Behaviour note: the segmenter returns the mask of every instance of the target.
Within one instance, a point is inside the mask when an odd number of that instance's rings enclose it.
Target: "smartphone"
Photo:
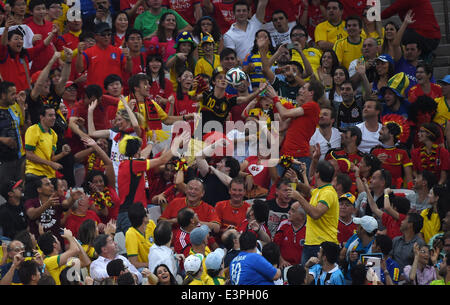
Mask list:
[[[64,228],[60,228],[59,233],[60,235],[64,235]]]
[[[295,48],[295,45],[292,43],[290,43],[286,45],[287,49],[290,50]]]
[[[31,251],[25,251],[23,254],[23,256],[24,258],[29,257],[34,257],[34,253]]]

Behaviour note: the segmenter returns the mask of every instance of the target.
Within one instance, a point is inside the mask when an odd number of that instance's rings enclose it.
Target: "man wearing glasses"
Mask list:
[[[95,25],[95,35],[96,45],[90,48],[86,49],[86,43],[80,42],[78,46],[78,55],[76,61],[76,68],[79,73],[83,72],[86,68],[87,72],[87,77],[86,86],[93,84],[103,87],[105,78],[110,74],[114,74],[119,75],[123,80],[123,72],[131,73],[132,69],[132,61],[129,50],[128,48],[121,49],[111,45],[111,38],[112,32],[108,23],[102,22]]]

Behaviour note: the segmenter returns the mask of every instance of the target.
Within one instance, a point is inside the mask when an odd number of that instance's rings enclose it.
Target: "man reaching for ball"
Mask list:
[[[233,96],[226,93],[225,91],[227,87],[226,74],[224,69],[220,66],[214,70],[211,80],[213,88],[212,90],[204,92],[200,101],[200,109],[202,116],[202,130],[204,130],[205,124],[210,121],[218,121],[222,126],[223,130],[225,130],[225,124],[230,110],[233,106],[249,102],[258,96],[267,87],[267,83],[249,95],[245,96]],[[204,134],[212,130],[209,127]]]

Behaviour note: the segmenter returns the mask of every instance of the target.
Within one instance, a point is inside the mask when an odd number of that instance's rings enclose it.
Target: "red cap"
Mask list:
[[[67,81],[66,86],[65,84],[65,88],[67,88],[74,85],[75,86],[77,86],[77,84],[72,81]]]

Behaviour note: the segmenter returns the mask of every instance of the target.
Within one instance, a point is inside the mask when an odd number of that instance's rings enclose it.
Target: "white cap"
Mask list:
[[[376,229],[378,229],[378,223],[376,219],[374,217],[365,215],[361,218],[354,217],[353,219],[353,223],[358,224],[360,224],[365,231],[369,233],[371,233]]]
[[[200,254],[195,254],[187,257],[184,262],[184,268],[186,272],[190,272],[197,273],[200,269],[202,264],[203,256]]]

